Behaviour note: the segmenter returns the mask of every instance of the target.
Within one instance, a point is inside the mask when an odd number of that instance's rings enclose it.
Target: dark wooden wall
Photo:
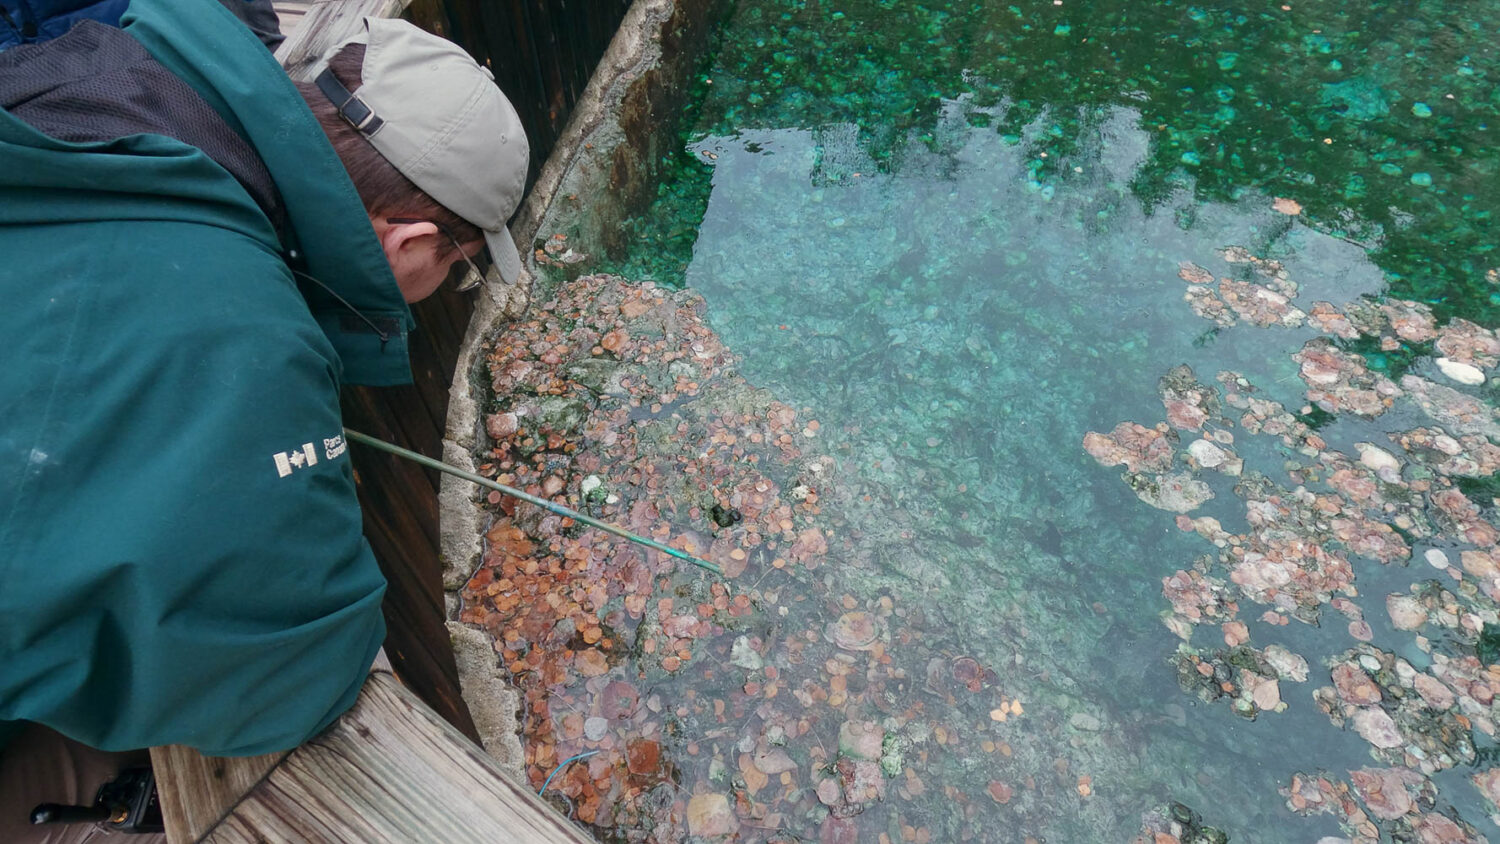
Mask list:
[[[490,68],[521,116],[531,147],[530,184],[551,150],[627,8],[627,0],[414,0],[407,15],[420,26],[453,39]],[[456,666],[446,630],[438,544],[437,474],[359,444],[352,447],[367,536],[390,584],[384,607],[388,627],[387,652],[403,681],[450,723],[477,740],[475,727],[460,694]],[[415,385],[393,388],[347,388],[342,396],[346,426],[439,459],[455,362],[473,309],[471,294],[457,294],[449,286],[413,308],[419,328],[410,342]]]
[[[629,0],[414,0],[408,11],[408,17],[430,31],[442,34],[465,47],[476,60],[490,67],[498,84],[516,106],[531,145],[530,179],[534,179],[562,131],[572,110],[630,5]]]
[[[367,537],[389,583],[384,607],[388,630],[385,648],[400,678],[447,721],[477,741],[478,734],[460,694],[457,669],[445,624],[438,529],[437,473],[366,446],[351,444],[352,453]],[[382,388],[347,387],[342,394],[345,426],[440,459],[451,377],[462,337],[473,308],[469,295],[454,293],[450,286],[412,308],[419,326],[410,339],[414,385]]]

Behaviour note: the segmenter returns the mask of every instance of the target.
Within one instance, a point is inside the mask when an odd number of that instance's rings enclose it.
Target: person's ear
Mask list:
[[[398,277],[409,268],[416,269],[431,261],[433,238],[439,234],[439,228],[432,222],[423,221],[415,223],[390,223],[378,228],[377,233],[388,262]]]

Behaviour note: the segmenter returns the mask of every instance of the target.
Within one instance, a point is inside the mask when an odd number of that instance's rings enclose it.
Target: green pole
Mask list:
[[[588,516],[566,507],[440,461],[356,431],[345,428],[345,434],[349,439],[488,488],[493,489],[596,528],[689,562],[722,577],[724,572],[718,565]]]

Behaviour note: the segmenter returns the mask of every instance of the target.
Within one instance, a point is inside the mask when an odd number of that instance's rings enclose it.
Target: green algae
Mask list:
[[[1183,167],[1192,170],[1191,190],[1199,201],[1231,201],[1247,189],[1297,199],[1314,226],[1372,244],[1371,259],[1386,271],[1392,295],[1435,303],[1440,315],[1494,321],[1500,309],[1477,292],[1494,245],[1495,130],[1500,128],[1495,39],[1500,10],[1458,2],[1358,6],[1321,1],[1248,14],[1232,6],[1124,3],[1010,6],[977,2],[891,4],[870,0],[742,3],[726,30],[715,63],[699,78],[702,95],[684,145],[667,155],[659,204],[628,225],[637,248],[604,267],[680,285],[708,191],[713,161],[685,148],[706,137],[731,138],[747,128],[850,125],[873,172],[896,173],[910,154],[906,139],[916,137],[933,150],[945,148],[944,114],[953,107],[1010,139],[1026,137],[1022,129],[1050,116],[1051,130],[1026,142],[1049,156],[1035,168],[1040,190],[1066,171],[1064,163],[1108,107],[1129,107],[1152,135],[1130,189],[1148,207],[1164,201]],[[1398,172],[1415,163],[1438,184],[1366,182],[1376,172]],[[1361,190],[1342,189],[1358,176]]]
[[[1480,632],[1476,653],[1481,662],[1488,664],[1500,663],[1500,629],[1487,626]]]

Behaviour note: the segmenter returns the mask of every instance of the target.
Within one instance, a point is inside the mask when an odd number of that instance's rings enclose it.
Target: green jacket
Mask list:
[[[0,332],[6,343],[0,374],[0,721],[42,722],[86,744],[111,750],[179,743],[218,755],[256,754],[297,746],[351,706],[384,633],[380,604],[385,584],[362,533],[349,458],[344,450],[338,396],[341,381],[381,385],[411,380],[405,340],[412,321],[351,182],[302,99],[266,49],[219,4],[181,0],[133,0],[122,22],[126,31],[203,98],[256,149],[282,193],[289,233],[313,274],[372,321],[397,328],[383,341],[326,294],[300,292],[270,221],[235,179],[200,150],[161,135],[139,134],[100,144],[64,144],[0,110]]]

